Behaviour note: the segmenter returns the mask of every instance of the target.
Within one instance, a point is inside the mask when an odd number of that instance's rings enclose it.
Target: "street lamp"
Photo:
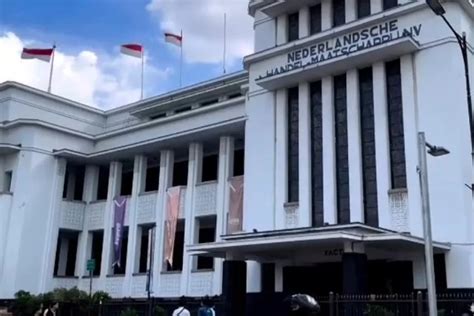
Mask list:
[[[468,56],[468,45],[465,33],[461,35],[456,31],[444,15],[446,12],[439,0],[425,0],[426,2],[435,14],[441,17],[453,33],[454,34],[461,49],[464,65],[464,70],[465,74],[467,95],[468,113],[470,131],[471,141],[471,151],[474,151],[474,139],[473,120],[472,103],[470,85],[469,71]]]
[[[449,154],[449,151],[443,147],[434,146],[426,142],[424,132],[418,132],[418,143],[419,165],[418,171],[420,180],[422,203],[423,226],[425,253],[425,266],[427,283],[429,315],[432,316],[437,316],[437,307],[435,281],[432,234],[431,229],[430,204],[429,199],[429,188],[428,181],[426,148],[428,148],[428,153],[434,157],[438,157]]]

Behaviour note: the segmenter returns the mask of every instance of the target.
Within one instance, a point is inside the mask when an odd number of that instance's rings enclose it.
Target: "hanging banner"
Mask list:
[[[230,179],[230,192],[229,213],[227,233],[230,234],[242,231],[243,209],[243,202],[244,180],[244,176],[238,176]]]
[[[173,253],[174,249],[175,237],[177,227],[177,223],[179,215],[180,203],[181,187],[172,187],[167,190],[167,203],[165,225],[166,238],[165,243],[165,261],[169,263],[171,267],[173,263]]]
[[[114,225],[113,234],[114,240],[113,238],[114,252],[114,261],[112,266],[118,265],[116,266],[120,267],[121,256],[121,252],[123,236],[123,231],[124,223],[126,208],[126,197],[119,196],[119,197],[114,198]]]

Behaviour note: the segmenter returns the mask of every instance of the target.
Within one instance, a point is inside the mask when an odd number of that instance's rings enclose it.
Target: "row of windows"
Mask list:
[[[322,31],[322,7],[320,3],[309,8],[309,25],[310,35],[316,34]],[[332,1],[332,27],[336,27],[346,23],[346,5],[345,0],[325,0],[328,1]],[[297,40],[300,38],[299,31],[299,21],[300,17],[299,12],[295,12],[288,15],[287,33],[289,42]],[[357,0],[356,4],[357,20],[371,15],[371,0]],[[383,10],[387,10],[398,6],[398,0],[383,0]]]
[[[378,226],[377,177],[376,167],[375,126],[372,67],[359,70],[359,86],[360,126],[363,191],[365,222],[369,225]],[[347,97],[346,74],[333,77],[334,93],[335,169],[337,213],[337,222],[341,224],[350,222],[349,154],[348,150],[347,107]],[[404,143],[403,114],[400,67],[400,60],[385,63],[386,74],[388,122],[390,160],[391,188],[406,188],[406,169]],[[322,97],[321,80],[310,84],[311,169],[312,221],[313,226],[324,226],[323,209],[323,160]],[[290,88],[288,92],[288,202],[295,202],[299,201],[298,150],[299,139],[298,134],[298,88]]]

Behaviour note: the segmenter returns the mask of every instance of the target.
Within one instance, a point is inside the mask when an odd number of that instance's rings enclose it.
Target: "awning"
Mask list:
[[[339,249],[346,243],[362,244],[368,252],[372,249],[384,249],[388,251],[423,251],[424,243],[422,238],[379,228],[370,227],[363,224],[349,224],[347,225],[337,225],[318,228],[305,228],[285,230],[278,230],[265,232],[245,233],[222,236],[222,241],[213,243],[191,245],[187,247],[188,253],[192,255],[200,255],[225,258],[232,257],[248,260],[281,260],[292,259],[298,255],[302,255],[306,253]],[[447,243],[435,242],[433,244],[435,253],[441,253],[449,251],[451,246]]]

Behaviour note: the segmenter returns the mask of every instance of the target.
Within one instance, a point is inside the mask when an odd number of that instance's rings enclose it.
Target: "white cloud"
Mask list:
[[[140,60],[122,55],[111,56],[104,54],[100,55],[91,51],[82,51],[75,55],[67,55],[58,48],[55,55],[52,93],[86,104],[106,109],[115,107],[139,100],[141,83],[140,72]],[[0,34],[0,83],[8,80],[15,81],[40,89],[47,90],[49,75],[50,64],[37,60],[24,60],[20,58],[23,47],[38,46],[38,43],[22,39],[12,32]],[[156,68],[151,65],[146,66],[146,81],[154,82],[165,79],[172,73],[169,68],[162,70]]]
[[[252,20],[247,12],[248,0],[151,0],[146,9],[159,19],[161,29],[165,31],[178,32],[183,29],[184,45],[183,50],[185,61],[192,63],[221,63],[223,58],[223,28],[224,12],[227,16],[227,59],[230,64],[240,62],[242,57],[253,52],[253,31]]]

